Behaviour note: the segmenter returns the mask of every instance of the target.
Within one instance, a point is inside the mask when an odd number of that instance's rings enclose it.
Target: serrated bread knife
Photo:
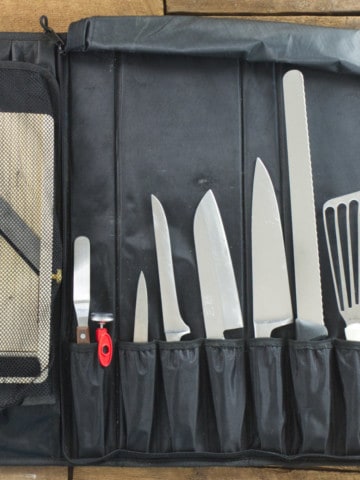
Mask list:
[[[206,337],[213,339],[224,338],[224,331],[242,328],[243,324],[241,309],[233,267],[228,244],[219,209],[213,193],[210,189],[203,197],[196,210],[194,221],[194,235],[197,265],[198,269]]]
[[[90,304],[90,242],[88,238],[84,236],[78,236],[74,242],[74,260],[73,283],[73,300],[78,324],[76,333],[77,343],[90,343],[89,325],[88,327]]]
[[[289,174],[294,263],[296,300],[296,335],[298,340],[305,340],[329,334],[324,324],[322,302],[322,296],[316,220],[312,173],[308,129],[304,81],[302,73],[297,70],[290,70],[283,76],[283,84],[286,136]]]
[[[252,200],[251,227],[252,273],[253,309],[254,329],[255,337],[270,337],[272,332],[276,328],[293,323],[293,315],[284,242],[281,221],[276,196],[268,171],[259,157],[256,162],[253,185]]]
[[[182,336],[190,332],[188,325],[183,320],[180,314],[178,303],[172,257],[169,231],[166,216],[163,208],[159,200],[153,194],[151,197],[153,221],[154,229],[156,250],[160,287],[163,320],[165,336],[167,341],[177,341],[181,340]]]
[[[142,271],[139,276],[137,287],[135,313],[134,326],[133,341],[136,342],[143,343],[148,342],[148,299],[146,281]]]

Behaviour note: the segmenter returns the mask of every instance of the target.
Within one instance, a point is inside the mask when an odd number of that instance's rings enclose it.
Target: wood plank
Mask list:
[[[100,478],[104,480],[137,480],[217,480],[221,478],[223,480],[278,480],[279,476],[283,480],[319,480],[324,477],[327,480],[358,480],[359,471],[355,469],[342,471],[338,470],[333,470],[324,472],[323,470],[300,470],[273,468],[245,468],[223,467],[171,468],[123,468],[109,467],[105,468],[99,467],[77,467],[74,471],[73,480],[97,480]]]
[[[100,15],[104,16],[147,15],[163,15],[164,11],[164,7],[163,0],[94,0],[88,1],[60,0],[38,0],[34,1],[14,0],[0,0],[0,31],[3,32],[37,32],[42,30],[39,24],[39,19],[41,15],[48,15],[50,25],[56,32],[66,32],[70,23],[85,17],[96,16]]]
[[[68,480],[68,467],[0,467],[0,480],[27,480],[31,479],[36,480]]]
[[[171,14],[185,13],[190,14],[263,14],[271,15],[282,14],[314,14],[318,13],[325,14],[331,14],[335,13],[340,14],[360,12],[360,2],[357,0],[226,0],[222,1],[218,0],[166,0],[166,13]]]
[[[314,15],[300,16],[273,16],[271,15],[267,16],[247,15],[242,16],[222,16],[219,18],[229,18],[233,19],[246,20],[270,22],[278,22],[299,24],[323,27],[341,28],[350,29],[360,29],[360,16],[318,16]]]

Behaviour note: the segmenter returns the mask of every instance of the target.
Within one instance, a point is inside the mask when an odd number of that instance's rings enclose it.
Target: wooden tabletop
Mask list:
[[[99,15],[121,16],[126,15],[178,15],[183,14],[232,17],[265,21],[277,21],[346,28],[360,28],[360,2],[356,0],[90,0],[38,0],[34,1],[14,0],[0,0],[0,31],[41,31],[38,18],[44,14],[48,16],[50,25],[58,32],[66,32],[70,23],[81,18]],[[238,468],[224,467],[174,468],[124,468],[102,467],[78,467],[74,468],[58,467],[1,467],[0,472],[0,480],[65,480],[69,479],[80,480],[113,480],[121,478],[123,480],[149,479],[154,480],[203,480],[211,479],[234,480],[274,480],[280,477],[284,480],[342,480],[358,478],[360,467],[317,468],[305,470],[297,470],[273,468]]]

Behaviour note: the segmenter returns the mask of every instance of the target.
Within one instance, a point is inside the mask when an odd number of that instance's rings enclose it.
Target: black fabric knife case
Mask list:
[[[344,341],[344,323],[337,311],[321,218],[322,204],[329,198],[360,189],[360,45],[358,32],[291,25],[186,17],[121,18],[98,17],[73,23],[65,37],[66,48],[59,52],[53,35],[0,34],[0,103],[0,111],[31,111],[27,75],[39,77],[39,95],[49,101],[56,123],[57,213],[63,244],[63,279],[61,293],[54,307],[53,366],[49,380],[51,395],[41,396],[30,391],[0,410],[0,464],[10,464],[211,465],[264,465],[357,464],[360,460],[360,343]],[[251,323],[251,282],[250,225],[252,180],[256,158],[260,156],[271,174],[281,213],[293,293],[289,196],[281,80],[285,71],[296,67],[304,73],[316,203],[325,318],[330,338],[306,343],[282,338],[254,339]],[[212,188],[220,208],[232,256],[244,319],[243,338],[214,341],[205,339],[192,229],[195,208],[208,188]],[[95,342],[84,346],[75,344],[76,321],[72,303],[72,244],[77,235],[87,235],[91,242],[91,311],[113,312],[116,320],[109,328],[116,347],[111,367],[104,369],[98,364]],[[180,309],[192,333],[181,342],[164,343],[150,198],[153,193],[162,201],[169,224]],[[132,344],[136,283],[141,269],[146,275],[149,296],[149,344]],[[10,75],[14,69],[21,74],[16,84]]]

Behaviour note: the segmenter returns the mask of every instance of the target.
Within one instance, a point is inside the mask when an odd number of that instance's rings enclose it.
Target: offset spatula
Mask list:
[[[281,221],[275,193],[268,171],[259,157],[256,162],[253,185],[251,234],[252,238],[252,267],[253,289],[253,313],[255,337],[270,337],[272,332],[276,328],[294,323],[286,258]]]
[[[74,242],[74,261],[73,284],[73,300],[77,318],[78,325],[77,328],[77,343],[90,343],[90,338],[88,322],[89,320],[90,298],[90,242],[88,238],[84,236],[78,236]]]
[[[224,338],[224,331],[238,329],[243,327],[243,320],[235,277],[229,247],[219,209],[213,193],[210,189],[203,197],[196,210],[194,221],[194,234],[197,264],[199,276],[206,337],[213,339]]]
[[[323,217],[332,275],[338,308],[346,323],[345,334],[348,340],[360,341],[360,221],[360,214],[359,210],[360,200],[360,191],[335,198],[326,202],[323,207]]]

